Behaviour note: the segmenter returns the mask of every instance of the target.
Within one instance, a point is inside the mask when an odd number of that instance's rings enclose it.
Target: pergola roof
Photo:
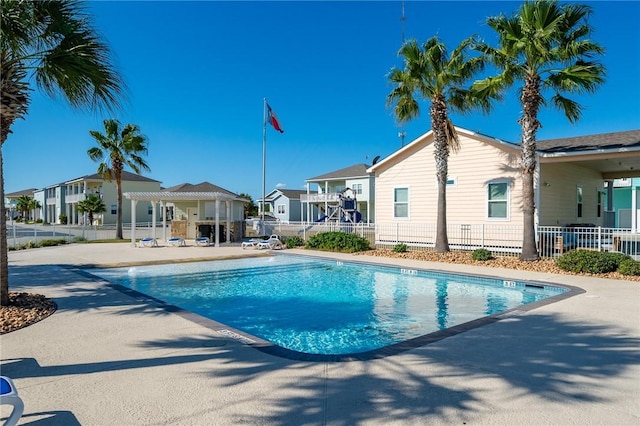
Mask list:
[[[213,200],[249,202],[246,199],[225,193],[219,192],[175,192],[162,191],[158,192],[129,192],[122,194],[128,199],[147,201],[202,201]]]

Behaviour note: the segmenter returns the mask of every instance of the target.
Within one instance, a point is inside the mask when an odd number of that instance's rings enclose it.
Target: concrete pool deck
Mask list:
[[[26,407],[19,425],[227,425],[243,423],[269,425],[418,425],[430,424],[533,425],[637,425],[640,418],[640,283],[634,282],[353,255],[329,255],[341,260],[356,260],[419,268],[549,282],[582,288],[586,292],[400,354],[368,361],[334,362],[306,362],[271,356],[155,304],[128,296],[67,266],[119,265],[243,256],[268,253],[236,247],[176,247],[136,248],[128,244],[76,244],[64,246],[9,252],[10,290],[42,293],[59,304],[55,314],[32,326],[0,336],[1,374],[13,378]],[[9,406],[2,406],[0,418],[8,416]]]

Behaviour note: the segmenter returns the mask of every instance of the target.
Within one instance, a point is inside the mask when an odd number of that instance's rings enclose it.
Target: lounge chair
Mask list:
[[[174,237],[167,240],[167,243],[172,246],[177,246],[182,247],[186,246],[186,242],[185,242],[184,238],[178,237]]]
[[[146,237],[148,238],[143,238],[139,240],[139,247],[158,247],[158,244],[156,238]]]
[[[15,426],[22,415],[24,410],[24,405],[22,399],[19,397],[17,389],[11,379],[5,376],[0,376],[0,404],[12,405],[13,409],[10,415],[5,422],[3,426]]]
[[[259,242],[257,248],[260,249],[280,249],[285,247],[277,235],[271,235],[268,240],[263,240]]]
[[[251,239],[250,240],[244,241],[241,243],[242,249],[249,248],[254,248],[258,247],[258,244],[263,240]]]
[[[199,246],[208,246],[210,245],[210,241],[208,237],[199,237],[195,239],[195,244]]]

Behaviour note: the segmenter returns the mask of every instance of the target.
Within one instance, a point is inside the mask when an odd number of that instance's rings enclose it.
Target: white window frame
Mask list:
[[[363,184],[361,183],[355,183],[351,185],[351,188],[354,194],[359,195],[361,195],[363,192]]]
[[[449,187],[457,187],[458,182],[457,177],[458,176],[448,176],[446,182],[446,186]],[[434,182],[434,187],[438,188],[438,182],[437,177]]]
[[[581,220],[584,216],[584,193],[583,188],[581,185],[577,185],[576,188],[576,218]]]
[[[489,182],[485,185],[485,196],[486,220],[491,221],[510,221],[510,213],[511,191],[511,180],[497,180]],[[489,206],[492,201],[489,199],[490,189],[490,185],[496,185],[498,184],[506,184],[507,188],[506,195],[506,200],[499,200],[499,202],[506,202],[506,217],[489,217],[489,210],[490,212]],[[497,200],[492,202],[498,202]]]
[[[393,186],[392,203],[392,218],[395,220],[410,220],[410,215],[411,211],[410,206],[410,197],[411,191],[408,185],[402,186]],[[397,217],[396,214],[396,190],[403,189],[407,191],[407,199],[406,203],[407,207],[407,217]]]
[[[276,211],[278,215],[285,215],[286,213],[286,208],[285,204],[277,204],[276,207]]]

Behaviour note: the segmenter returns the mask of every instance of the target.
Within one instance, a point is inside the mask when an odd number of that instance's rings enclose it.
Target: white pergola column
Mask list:
[[[220,202],[219,198],[216,198],[215,201],[215,247],[219,247],[219,216]]]
[[[131,218],[131,242],[135,247],[136,240],[135,236],[136,226],[136,208],[137,200],[133,199],[131,199],[131,209],[132,213]]]
[[[230,230],[231,224],[231,202],[228,200],[225,201],[226,211],[226,241],[227,243],[231,243],[231,234]]]
[[[152,237],[155,238],[156,238],[156,210],[157,204],[155,201],[151,201],[152,207]]]
[[[162,210],[162,221],[163,235],[163,239],[166,243],[167,240],[166,229],[166,208],[165,204],[163,200],[160,200],[160,206]]]
[[[632,185],[631,198],[632,217],[631,230],[633,233],[637,232],[638,228],[637,218],[638,216],[637,197],[637,189],[636,187]]]

